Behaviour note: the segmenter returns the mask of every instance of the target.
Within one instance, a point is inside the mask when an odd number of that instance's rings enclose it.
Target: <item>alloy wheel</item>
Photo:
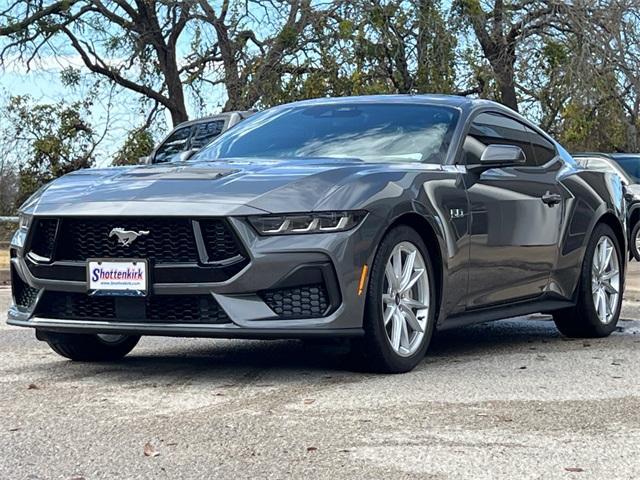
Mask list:
[[[597,243],[593,256],[592,269],[592,289],[593,303],[598,317],[601,323],[607,324],[614,318],[618,305],[618,299],[620,288],[620,274],[618,254],[614,245],[610,238],[606,236],[602,236]]]
[[[418,248],[412,242],[404,241],[395,246],[386,264],[382,300],[382,307],[384,326],[389,343],[396,354],[405,357],[411,356],[420,348],[427,328],[430,294],[430,287],[424,259]]]

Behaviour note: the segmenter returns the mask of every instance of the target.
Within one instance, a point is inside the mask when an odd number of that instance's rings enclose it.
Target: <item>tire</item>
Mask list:
[[[97,361],[113,361],[122,359],[125,356],[135,347],[141,336],[136,336],[118,335],[119,339],[115,338],[111,339],[106,335],[68,334],[46,333],[39,332],[39,337],[48,343],[51,349],[58,354],[74,361],[92,362]]]
[[[567,337],[582,338],[588,338],[605,337],[611,334],[616,328],[621,309],[623,277],[623,254],[616,236],[612,229],[607,224],[599,224],[595,228],[585,252],[578,289],[577,303],[574,307],[554,312],[553,319],[559,331]],[[602,303],[601,296],[598,302],[598,307],[604,307],[600,314],[596,308],[596,301],[594,297],[599,284],[599,280],[592,278],[592,270],[598,271],[598,266],[593,256],[602,241],[608,242],[614,248],[611,253],[612,263],[614,254],[618,272],[617,281],[613,278],[608,281],[608,285],[618,291],[614,299],[607,295],[613,295],[611,289],[607,287],[602,287],[605,303]],[[609,267],[609,272],[614,271],[613,264],[609,263],[605,268]]]
[[[365,370],[382,373],[400,373],[412,370],[424,357],[432,337],[436,315],[435,286],[432,263],[425,244],[416,231],[409,227],[403,225],[391,229],[380,243],[370,271],[363,322],[365,333],[364,338],[358,340],[356,352],[363,357],[361,361]],[[409,278],[419,278],[403,295],[389,294],[395,289],[390,284],[387,275],[393,273],[393,262],[391,258],[396,248],[400,249],[400,264],[405,268],[410,255],[410,251],[413,247],[416,251],[414,269]],[[405,320],[410,317],[405,311],[409,307],[414,314],[412,321]],[[395,312],[385,326],[385,315],[391,311]],[[410,302],[414,305],[421,304],[420,309],[407,306]],[[387,264],[392,261],[391,271],[387,273]],[[397,348],[392,347],[393,337],[397,340]],[[412,329],[417,325],[422,328],[422,332]],[[398,281],[396,291],[401,289]],[[402,246],[410,250],[403,251]],[[398,327],[404,323],[405,328]],[[396,318],[396,312],[401,316]]]
[[[640,262],[640,250],[639,246],[640,240],[640,220],[634,226],[631,233],[629,240],[629,248],[633,259]]]

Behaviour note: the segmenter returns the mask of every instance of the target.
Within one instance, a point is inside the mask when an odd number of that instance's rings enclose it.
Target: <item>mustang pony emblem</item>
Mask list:
[[[141,236],[148,235],[150,231],[139,231],[125,230],[122,228],[113,228],[109,234],[109,238],[116,236],[120,244],[125,247],[129,245],[139,237]]]

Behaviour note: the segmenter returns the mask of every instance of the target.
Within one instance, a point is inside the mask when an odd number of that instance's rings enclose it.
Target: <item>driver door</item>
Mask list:
[[[472,120],[464,145],[464,160],[467,165],[478,164],[485,147],[491,144],[514,145],[520,147],[526,155],[525,165],[467,171],[464,178],[471,209],[469,288],[468,309],[502,304],[538,296],[547,288],[551,271],[555,268],[564,204],[563,190],[557,179],[563,164],[556,156],[555,145],[519,121],[502,113],[482,112]]]

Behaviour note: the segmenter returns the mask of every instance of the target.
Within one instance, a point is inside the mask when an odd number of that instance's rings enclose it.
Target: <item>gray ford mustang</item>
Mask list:
[[[9,309],[8,324],[35,328],[38,339],[46,341],[57,353],[75,360],[112,360],[128,354],[142,335],[260,338],[350,337],[354,350],[370,369],[387,372],[407,372],[422,360],[435,330],[538,312],[551,313],[560,331],[567,336],[601,337],[615,330],[621,307],[625,268],[625,211],[621,180],[607,173],[580,169],[561,146],[535,126],[507,108],[488,101],[431,95],[427,96],[380,96],[313,100],[279,106],[256,115],[223,134],[186,163],[77,171],[48,184],[22,206],[20,227],[10,246],[14,305]]]

